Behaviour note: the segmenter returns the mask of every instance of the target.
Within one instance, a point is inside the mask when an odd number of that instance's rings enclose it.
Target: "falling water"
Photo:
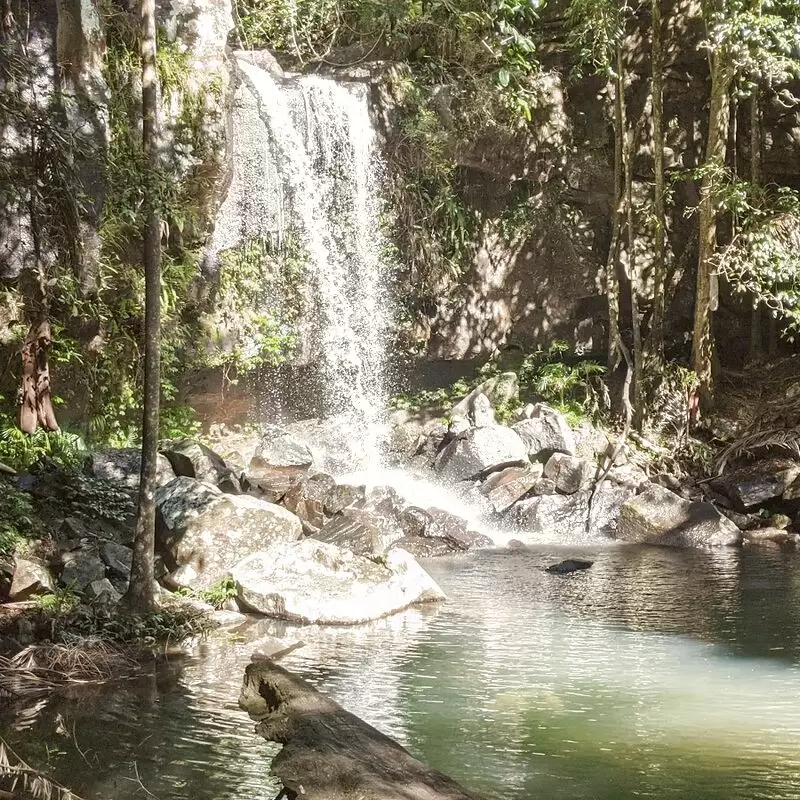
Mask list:
[[[234,114],[233,179],[221,211],[211,248],[217,252],[260,237],[282,241],[288,229],[298,230],[308,252],[307,311],[299,354],[300,360],[315,366],[321,416],[334,418],[348,430],[348,439],[359,442],[364,465],[375,461],[384,396],[384,369],[387,334],[391,316],[387,270],[383,268],[384,239],[381,231],[379,189],[382,167],[368,105],[368,86],[357,82],[340,82],[314,76],[277,77],[244,59],[237,61],[242,81]]]

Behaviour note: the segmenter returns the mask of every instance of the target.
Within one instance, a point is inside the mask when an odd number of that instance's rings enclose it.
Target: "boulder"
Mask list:
[[[527,449],[518,435],[511,429],[498,425],[491,425],[484,427],[471,429],[448,444],[440,453],[435,462],[435,467],[443,479],[453,481],[466,480],[497,466],[527,461]]]
[[[588,488],[592,484],[596,471],[595,464],[563,453],[554,453],[546,463],[543,475],[554,482],[557,491],[566,494],[572,494],[580,490]]]
[[[248,495],[227,495],[211,484],[199,482],[187,477],[179,477],[157,490],[155,497],[158,515],[157,534],[159,545],[170,569],[179,567],[192,568],[184,571],[185,585],[199,589],[206,588],[221,579],[231,567],[253,552],[266,549],[275,542],[294,541],[302,536],[301,520],[285,508]]]
[[[737,470],[715,479],[711,484],[713,488],[725,495],[739,512],[746,512],[772,500],[782,497],[788,500],[800,497],[800,483],[793,485],[800,475],[800,466],[794,465],[786,466],[786,461],[782,459],[777,463],[782,469],[774,469],[770,461],[760,462],[747,469]]]
[[[460,414],[452,414],[447,429],[447,440],[453,440],[462,436],[468,432],[472,426],[467,416]]]
[[[310,448],[300,439],[276,426],[269,426],[263,435],[249,466],[247,477],[250,484],[259,488],[269,500],[276,502],[303,480],[312,466],[314,458]]]
[[[491,402],[487,396],[482,393],[478,393],[471,402],[469,412],[469,417],[474,427],[484,427],[496,424],[495,412]]]
[[[84,595],[89,599],[95,602],[106,604],[113,604],[119,602],[122,596],[114,587],[107,578],[102,578],[91,582],[84,591]]]
[[[366,490],[364,486],[358,486],[343,484],[334,486],[326,493],[324,503],[324,510],[326,514],[333,515],[341,511],[345,508],[365,498]]]
[[[90,476],[109,481],[123,488],[133,491],[138,490],[141,464],[141,451],[135,447],[94,453],[87,458],[85,469]],[[163,455],[159,453],[157,463],[157,486],[163,485],[176,477],[175,473],[170,463]]]
[[[191,439],[182,439],[171,443],[162,452],[171,465],[176,476],[190,477],[219,486],[223,480],[229,479],[231,471],[221,456],[201,443]]]
[[[404,533],[394,513],[394,509],[390,502],[386,501],[373,507],[350,507],[343,510],[340,514],[325,525],[314,537],[321,541],[348,548],[358,555],[381,556],[397,541],[403,537]]]
[[[0,603],[8,597],[13,579],[15,568],[14,556],[10,553],[0,553]]]
[[[485,535],[469,529],[468,523],[464,518],[442,509],[434,508],[427,508],[429,519],[424,535],[426,538],[441,539],[450,546],[451,551],[463,551],[483,547],[489,547],[493,545],[492,540]]]
[[[618,532],[618,538],[624,541],[640,544],[651,544],[663,546],[704,548],[737,545],[741,543],[742,535],[736,525],[724,516],[710,503],[685,500],[670,490],[650,483],[644,491],[628,500],[621,508]]]
[[[554,574],[564,575],[588,569],[592,566],[594,562],[578,559],[568,559],[550,566],[545,569],[546,572]]]
[[[110,540],[103,540],[100,545],[99,553],[109,572],[118,578],[125,580],[129,579],[133,555],[132,549]]]
[[[558,493],[555,482],[551,479],[542,477],[536,481],[531,490],[530,494],[535,496],[552,495]]]
[[[431,515],[425,510],[416,506],[406,506],[398,515],[398,521],[403,531],[405,536],[416,537],[424,536],[426,530],[431,520]]]
[[[106,568],[96,549],[90,547],[78,549],[63,553],[61,558],[63,566],[60,577],[60,584],[70,588],[79,593],[84,593],[92,582],[102,580],[106,577]]]
[[[633,496],[632,490],[604,481],[596,493],[593,500],[591,529],[587,532],[586,527],[592,490],[583,490],[570,495],[558,494],[542,495],[522,500],[511,509],[511,518],[521,530],[550,538],[569,538],[602,537],[613,538],[617,532],[622,505]]]
[[[318,529],[326,523],[325,507],[328,496],[336,486],[334,478],[326,473],[317,473],[307,477],[287,492],[283,499],[283,505],[312,526]]]
[[[769,547],[775,548],[784,546],[795,547],[800,541],[800,535],[790,532],[785,529],[772,527],[768,527],[745,531],[743,532],[743,544],[752,546]]]
[[[489,402],[489,406],[497,407],[505,405],[518,398],[519,392],[518,378],[515,372],[506,372],[488,378],[472,390],[469,394],[453,407],[451,416],[457,415],[474,418],[475,400],[482,394]],[[476,427],[480,427],[476,421]]]
[[[13,601],[21,601],[35,595],[45,594],[53,591],[54,587],[53,579],[46,567],[39,563],[19,557],[16,561],[16,566],[9,591],[9,599]]]
[[[276,543],[268,551],[254,553],[237,564],[230,573],[237,586],[239,602],[243,607],[268,616],[305,624],[358,624],[389,615],[415,604],[446,599],[445,595],[434,581],[406,551],[392,550],[381,564],[330,544],[305,539],[301,541]]]
[[[525,446],[527,454],[532,458],[538,458],[541,454],[550,455],[556,452],[566,453],[570,455],[575,455],[575,442],[573,434],[564,416],[549,406],[540,403],[534,406],[531,417],[518,422],[512,426],[512,430],[518,434]]]
[[[542,470],[541,465],[533,465],[518,467],[509,467],[499,472],[493,473],[480,488],[481,493],[487,497],[495,512],[503,512],[531,491],[541,478]]]
[[[575,447],[571,454],[583,458],[603,463],[602,459],[608,453],[611,443],[608,436],[601,430],[587,422],[581,422],[572,433],[575,443]]]

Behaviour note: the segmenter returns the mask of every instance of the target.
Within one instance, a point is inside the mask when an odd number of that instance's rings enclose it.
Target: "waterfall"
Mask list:
[[[236,60],[242,82],[234,110],[233,135],[233,174],[228,194],[219,215],[210,250],[215,253],[258,238],[280,243],[290,229],[298,232],[309,254],[306,284],[307,313],[303,323],[299,360],[313,365],[321,415],[349,428],[349,439],[359,441],[368,463],[375,461],[380,416],[385,402],[384,377],[387,338],[391,317],[389,277],[382,263],[386,245],[381,229],[381,207],[379,192],[383,168],[369,111],[368,85],[311,76],[278,77],[246,60]]]

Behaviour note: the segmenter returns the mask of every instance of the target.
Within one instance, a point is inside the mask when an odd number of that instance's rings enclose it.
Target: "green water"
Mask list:
[[[349,708],[468,786],[504,800],[650,797],[707,799],[800,798],[800,571],[793,555],[734,551],[703,553],[617,547],[565,551],[545,547],[524,551],[498,551],[430,562],[426,566],[451,597],[447,605],[404,614],[356,629],[304,629],[299,635],[308,643],[285,662]],[[277,794],[267,775],[273,746],[254,737],[249,719],[236,706],[242,671],[260,636],[286,633],[286,626],[263,621],[239,637],[215,637],[147,681],[123,684],[100,692],[84,691],[3,717],[4,737],[89,800],[143,797],[231,800],[260,800]],[[593,569],[566,578],[547,574],[540,567],[569,555],[595,559]]]

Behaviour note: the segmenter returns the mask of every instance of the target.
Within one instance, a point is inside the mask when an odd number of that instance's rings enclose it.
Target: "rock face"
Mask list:
[[[64,553],[62,557],[63,567],[60,577],[60,581],[63,585],[71,588],[80,593],[86,592],[92,582],[105,580],[106,574],[106,568],[97,550],[93,548],[81,548]]]
[[[27,599],[32,596],[46,593],[52,591],[54,587],[54,582],[48,570],[42,564],[25,559],[17,559],[9,592],[9,598],[14,601],[19,601]]]
[[[313,454],[305,443],[291,434],[277,427],[270,427],[265,433],[251,461],[248,473],[248,480],[262,491],[269,500],[277,501],[302,482],[314,462]]]
[[[618,533],[618,538],[632,543],[679,547],[689,547],[706,548],[741,544],[742,532],[710,503],[687,501],[669,490],[651,483],[645,490],[625,503],[621,509]]]
[[[201,443],[191,439],[184,439],[172,443],[162,452],[171,465],[176,476],[185,476],[217,485],[224,479],[228,478],[231,472],[222,458],[212,450]]]
[[[513,508],[511,517],[521,529],[536,534],[568,538],[580,538],[602,536],[612,538],[617,535],[622,505],[634,495],[631,489],[605,481],[595,495],[592,507],[592,521],[591,530],[587,531],[587,523],[591,490],[583,490],[571,495],[557,494],[544,495],[522,500]]]
[[[445,480],[456,481],[468,479],[494,466],[527,461],[527,449],[518,435],[511,429],[498,425],[490,425],[485,427],[470,429],[449,443],[441,452],[436,460],[436,469]]]
[[[591,485],[596,469],[593,463],[562,453],[554,453],[547,462],[544,468],[544,477],[553,481],[556,490],[565,494],[572,494]]]
[[[222,578],[231,567],[253,552],[266,549],[274,543],[298,540],[303,533],[300,519],[284,508],[251,496],[223,494],[217,487],[185,477],[179,477],[155,491],[158,514],[158,541],[168,566],[173,569],[181,567],[180,579],[182,584],[197,588],[206,588]]]
[[[515,424],[512,428],[524,442],[528,455],[532,458],[536,458],[543,453],[549,454],[557,452],[575,455],[576,446],[574,436],[563,415],[545,404],[537,404],[532,408],[530,417]]]
[[[711,483],[713,487],[727,496],[738,512],[745,512],[782,496],[787,500],[795,499],[800,493],[791,485],[800,475],[800,467],[794,466],[779,470],[770,470],[768,462],[761,471],[758,464],[752,469],[743,470],[722,476]]]
[[[133,492],[138,489],[141,461],[141,453],[139,449],[131,448],[94,453],[87,459],[86,468],[87,473],[93,477],[110,481]],[[176,477],[170,462],[159,453],[157,467],[157,485],[162,486]]]
[[[532,490],[541,477],[541,465],[536,465],[538,469],[532,465],[520,467],[509,467],[499,472],[493,474],[485,481],[480,490],[488,499],[496,512],[502,512],[507,510],[515,503]]]
[[[230,572],[238,588],[238,599],[244,606],[264,615],[306,624],[357,624],[389,615],[415,604],[446,599],[443,592],[411,555],[401,550],[392,550],[380,564],[329,544],[307,539],[302,541],[275,544],[266,551],[254,553],[239,563]]]

